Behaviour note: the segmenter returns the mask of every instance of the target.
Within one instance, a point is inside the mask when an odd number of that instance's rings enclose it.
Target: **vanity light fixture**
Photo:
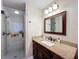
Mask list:
[[[53,10],[56,10],[58,8],[58,4],[55,3],[53,6]]]
[[[48,9],[44,10],[44,14],[47,14],[53,11],[54,10],[58,9],[59,5],[55,2],[52,7],[50,6],[49,5]]]
[[[15,14],[19,14],[19,11],[17,10],[14,11]]]
[[[44,12],[44,14],[48,14],[48,10],[47,8]]]
[[[52,7],[49,7],[48,10],[50,12],[54,11],[53,10]]]

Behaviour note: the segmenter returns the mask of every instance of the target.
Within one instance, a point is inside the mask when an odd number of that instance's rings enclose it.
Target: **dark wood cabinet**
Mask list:
[[[33,55],[34,59],[63,59],[63,58],[59,56],[47,49],[43,46],[34,41],[33,42]]]

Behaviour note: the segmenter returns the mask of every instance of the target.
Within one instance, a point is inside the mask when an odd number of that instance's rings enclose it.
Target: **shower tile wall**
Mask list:
[[[24,20],[24,12],[22,11],[18,11],[21,13],[18,15],[13,12],[17,9],[7,8],[9,7],[4,7],[5,12],[8,17],[7,18],[7,32],[10,32],[10,34],[13,30],[13,25],[11,24],[18,23],[23,24]],[[23,39],[21,34],[19,34],[19,35],[15,37],[11,37],[11,35],[8,35],[7,38],[7,52],[15,51],[19,50],[24,49],[24,37]],[[23,25],[21,25],[21,29],[24,30]],[[19,27],[18,31],[20,29]],[[15,26],[16,28],[16,25]]]
[[[24,43],[23,45],[24,39],[24,37],[23,39],[21,34],[19,34],[19,35],[15,37],[11,37],[11,36],[10,34],[7,38],[7,48],[8,46],[7,51],[9,52],[21,50],[25,49],[24,48]]]

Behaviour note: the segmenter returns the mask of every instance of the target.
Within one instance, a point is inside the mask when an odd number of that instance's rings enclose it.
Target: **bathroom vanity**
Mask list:
[[[77,48],[75,47],[70,46],[62,43],[57,42],[53,45],[47,45],[42,42],[44,39],[41,37],[34,37],[33,40],[33,55],[34,59],[75,59],[75,56]],[[49,42],[49,44],[50,44],[50,43]]]
[[[62,40],[60,42],[60,38],[58,39],[54,39],[55,38],[49,37],[48,38],[46,37],[47,38],[41,37],[34,37],[33,40],[33,55],[34,59],[78,59],[74,57],[78,55],[76,55],[77,53],[76,54],[77,48],[75,43],[74,45],[74,43]],[[44,33],[51,34],[56,34],[54,35],[58,34],[56,35],[62,35],[66,36],[66,13],[68,12],[64,11],[62,12],[57,14],[46,18],[44,20]],[[53,40],[52,42],[52,38]]]

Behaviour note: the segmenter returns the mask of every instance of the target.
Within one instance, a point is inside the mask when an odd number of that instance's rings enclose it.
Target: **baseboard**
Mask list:
[[[33,56],[29,57],[26,59],[33,59]]]

